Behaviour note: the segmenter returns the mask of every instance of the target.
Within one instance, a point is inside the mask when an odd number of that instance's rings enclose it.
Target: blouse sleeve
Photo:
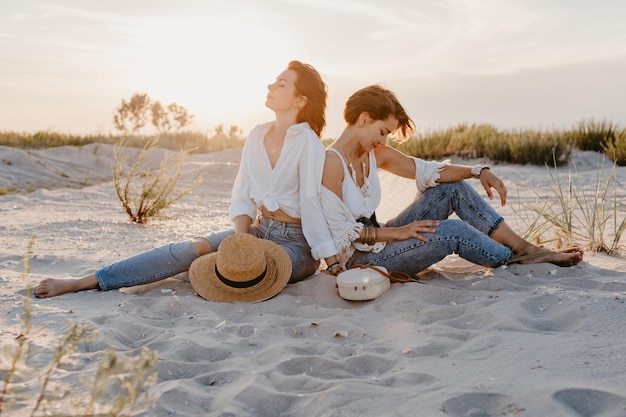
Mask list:
[[[315,137],[307,137],[305,147],[301,153],[298,164],[298,174],[300,178],[300,196],[301,218],[303,232],[311,250],[312,256],[317,260],[338,254],[335,246],[323,212],[320,200],[320,190],[325,157],[325,149],[319,138]]]
[[[247,139],[242,152],[242,156],[238,173],[237,173],[231,194],[231,202],[229,210],[229,216],[231,220],[240,215],[248,215],[253,221],[256,217],[257,209],[255,204],[250,195],[250,182],[249,163],[250,153]]]
[[[450,160],[446,160],[441,162],[437,161],[425,161],[419,158],[413,157],[416,168],[416,172],[415,176],[416,184],[418,190],[417,194],[420,195],[427,189],[438,185],[437,181],[440,177],[440,172],[444,167],[450,163]]]
[[[349,249],[354,241],[359,238],[363,228],[363,224],[356,221],[349,209],[337,195],[322,184],[320,194],[320,199],[326,221],[331,232],[334,244],[338,252],[343,252]]]

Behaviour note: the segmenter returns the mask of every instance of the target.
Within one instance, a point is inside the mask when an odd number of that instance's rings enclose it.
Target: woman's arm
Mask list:
[[[412,179],[416,176],[415,159],[395,149],[385,145],[375,148],[375,152],[379,168],[383,169],[401,177]],[[479,178],[490,200],[493,196],[492,188],[497,192],[500,197],[501,206],[505,206],[507,191],[503,181],[487,168],[480,170]],[[472,166],[452,164],[444,164],[438,173],[440,177],[435,181],[438,183],[446,183],[459,181],[472,178]]]
[[[252,223],[252,219],[247,215],[239,215],[232,220],[234,224],[235,233],[248,233],[250,229],[250,227]]]

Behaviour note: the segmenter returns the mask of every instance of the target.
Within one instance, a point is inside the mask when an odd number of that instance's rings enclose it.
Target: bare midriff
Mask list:
[[[261,210],[263,217],[269,218],[279,222],[285,223],[296,224],[301,224],[301,219],[291,217],[281,209],[276,210],[271,212],[264,207],[262,207]]]

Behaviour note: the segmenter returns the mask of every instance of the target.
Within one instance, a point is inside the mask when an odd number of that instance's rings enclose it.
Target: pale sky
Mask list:
[[[116,106],[138,91],[166,104],[175,102],[196,116],[191,129],[209,131],[219,124],[240,126],[246,134],[254,125],[273,119],[273,113],[264,107],[267,87],[293,58],[314,65],[330,87],[325,137],[337,137],[344,125],[342,117],[343,104],[351,93],[370,84],[383,84],[395,92],[422,131],[435,130],[463,123],[490,123],[499,128],[569,128],[586,119],[607,120],[626,128],[626,0],[605,0],[345,0],[0,0],[0,131],[31,132],[49,130],[64,133],[115,133],[111,119]]]

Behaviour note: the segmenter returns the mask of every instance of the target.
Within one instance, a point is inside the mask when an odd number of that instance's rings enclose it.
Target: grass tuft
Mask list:
[[[58,410],[62,410],[62,415],[73,415],[132,416],[137,411],[145,410],[152,406],[155,401],[147,390],[157,382],[156,364],[158,360],[156,352],[145,348],[134,357],[110,351],[100,360],[95,373],[81,380],[82,386],[68,385],[64,382],[67,365],[74,362],[80,347],[95,337],[96,333],[87,324],[75,322],[69,324],[65,333],[58,338],[52,349],[41,347],[37,349],[51,358],[42,364],[41,369],[33,366],[43,355],[39,355],[35,359],[33,345],[36,339],[35,329],[33,329],[33,309],[31,301],[33,294],[33,287],[28,278],[30,271],[30,261],[34,239],[31,239],[24,257],[25,270],[22,277],[26,283],[26,295],[23,299],[22,325],[19,334],[15,336],[12,344],[4,344],[1,349],[9,364],[7,369],[0,369],[2,388],[0,392],[0,415],[27,415],[31,416],[44,415],[60,415]]]

